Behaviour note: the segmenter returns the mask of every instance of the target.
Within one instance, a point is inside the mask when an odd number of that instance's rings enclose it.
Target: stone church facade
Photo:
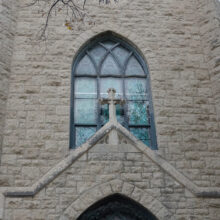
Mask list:
[[[44,20],[36,7],[21,7],[29,1],[0,0],[0,38],[1,42],[0,47],[0,150],[0,219],[9,220],[30,219],[28,220],[81,219],[91,210],[95,213],[92,219],[102,219],[97,213],[104,213],[106,201],[112,201],[122,207],[128,201],[128,207],[137,207],[149,214],[149,219],[198,220],[220,220],[220,3],[216,0],[139,0],[135,1],[125,0],[115,5],[98,5],[96,0],[88,2],[87,7],[93,22],[76,23],[70,32],[63,24],[63,15],[59,14],[52,19],[49,28],[48,41],[44,44],[36,42],[36,34]],[[102,34],[111,34],[130,44],[144,59],[149,69],[150,80],[157,144],[156,150],[150,148],[137,138],[116,120],[110,120],[82,145],[73,149],[69,148],[70,137],[71,73],[72,65],[82,48]],[[144,216],[136,219],[146,219]]]

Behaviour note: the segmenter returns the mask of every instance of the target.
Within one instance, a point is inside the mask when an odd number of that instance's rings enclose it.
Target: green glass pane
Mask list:
[[[81,145],[87,141],[91,136],[95,134],[96,130],[96,127],[76,127],[76,147],[80,146]]]
[[[125,81],[125,85],[126,95],[127,99],[132,100],[146,100],[147,98],[146,83],[146,79],[142,79],[132,78],[130,79],[126,79]]]
[[[95,47],[90,50],[89,52],[91,56],[94,60],[97,66],[98,68],[99,66],[101,62],[101,61],[104,57],[107,52],[106,49],[105,49],[100,45],[99,45]]]
[[[75,97],[78,98],[97,98],[97,86],[96,79],[90,78],[86,78],[82,77],[84,78],[76,78],[75,81]]]
[[[147,111],[147,102],[143,101],[134,101],[132,102],[128,102],[128,109],[129,125],[148,125],[149,123]]]
[[[94,66],[88,55],[85,55],[80,61],[77,66],[76,70],[76,74],[79,75],[83,75],[87,74],[92,75],[96,75],[96,71]]]
[[[150,141],[149,130],[146,128],[130,128],[130,132],[138,139],[140,140],[147,145],[150,146]]]
[[[114,59],[112,55],[110,54],[108,54],[108,55],[105,59],[102,65],[101,70],[101,75],[120,75],[122,71],[120,71],[120,69],[117,63]]]
[[[109,78],[102,78],[100,81],[100,85],[101,97],[103,97],[107,98],[108,96],[107,90],[110,88],[114,88],[116,91],[116,97],[119,98],[117,97],[122,97],[122,80],[117,78],[107,77]]]
[[[143,76],[145,75],[144,71],[142,67],[138,61],[133,55],[129,60],[127,66],[125,73],[125,75],[138,75]]]
[[[102,124],[106,124],[109,120],[109,109],[107,104],[103,105],[102,104],[101,115],[101,120]],[[116,113],[117,121],[122,124],[124,123],[123,111],[123,107],[121,105],[117,104],[116,107]]]
[[[97,101],[93,99],[75,99],[74,108],[74,119],[75,123],[84,124],[96,124],[96,109],[97,109],[96,105]]]

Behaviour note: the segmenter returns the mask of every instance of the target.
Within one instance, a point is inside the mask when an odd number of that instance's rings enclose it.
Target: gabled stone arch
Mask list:
[[[147,192],[141,189],[130,183],[124,181],[118,180],[113,180],[107,183],[97,184],[96,186],[92,187],[84,192],[75,200],[66,209],[61,216],[59,220],[73,220],[77,219],[80,215],[92,205],[98,201],[103,199],[106,197],[117,193],[125,196],[131,199],[140,204],[152,213],[157,219],[162,220],[174,220],[174,216],[160,201],[153,197]]]

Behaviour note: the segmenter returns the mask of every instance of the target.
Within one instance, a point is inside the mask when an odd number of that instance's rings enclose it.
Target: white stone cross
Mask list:
[[[107,92],[108,92],[108,98],[106,99],[101,99],[99,100],[101,104],[108,104],[109,106],[109,121],[115,123],[113,122],[117,122],[116,111],[116,104],[122,104],[122,106],[125,102],[124,100],[120,99],[116,99],[115,96],[116,90],[113,88],[109,88]],[[118,135],[116,130],[111,130],[109,134],[109,144],[112,145],[117,145],[119,144],[119,140]]]
[[[108,92],[108,98],[106,99],[100,99],[100,103],[103,104],[108,104],[109,106],[109,121],[115,122],[116,120],[117,122],[116,111],[116,104],[121,104],[122,106],[125,102],[124,100],[120,99],[116,99],[115,96],[116,90],[113,88],[109,88],[107,92]]]

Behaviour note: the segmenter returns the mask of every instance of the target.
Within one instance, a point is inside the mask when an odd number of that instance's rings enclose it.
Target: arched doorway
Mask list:
[[[119,194],[115,194],[110,196],[109,196],[97,202],[91,206],[83,213],[76,219],[78,220],[157,220],[157,218],[150,212],[144,207],[133,200]]]

